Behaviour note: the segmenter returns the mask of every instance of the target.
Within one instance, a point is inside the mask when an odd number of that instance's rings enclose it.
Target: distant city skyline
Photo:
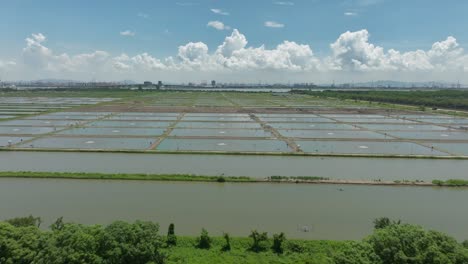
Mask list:
[[[468,8],[468,1],[341,0],[249,1],[207,0],[191,1],[92,1],[27,0],[3,2],[0,14],[0,29],[2,33],[0,48],[0,80],[70,79],[80,81],[163,80],[177,83],[216,79],[218,82],[263,83],[344,83],[386,80],[415,82],[436,81],[455,83],[468,83],[468,32],[466,28],[468,18],[464,13]]]

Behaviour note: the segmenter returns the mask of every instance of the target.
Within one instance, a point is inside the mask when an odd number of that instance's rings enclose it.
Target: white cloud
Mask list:
[[[4,61],[0,60],[0,69],[10,69],[12,67],[16,66],[16,62],[14,61]]]
[[[136,35],[136,33],[132,31],[128,30],[126,30],[119,33],[121,34],[119,35],[123,36],[132,37]]]
[[[274,28],[284,28],[285,26],[286,25],[273,21],[267,21],[263,24],[267,27]]]
[[[293,6],[295,5],[294,2],[288,1],[275,1],[277,2],[273,2],[277,5],[289,6]]]
[[[182,61],[191,61],[189,62],[198,61],[203,61],[208,55],[208,47],[205,43],[201,42],[197,42],[195,43],[191,42],[183,46],[180,46],[178,50],[178,57],[182,59]]]
[[[369,34],[367,30],[360,31],[343,33],[331,47],[333,55],[327,59],[328,67],[334,70],[372,71],[389,72],[427,72],[445,72],[449,71],[460,72],[466,71],[467,67],[468,57],[460,47],[455,38],[450,36],[444,41],[434,43],[429,51],[419,50],[402,52],[391,49],[385,52],[384,48],[369,43]]]
[[[208,27],[211,27],[218,30],[230,30],[230,27],[224,24],[223,22],[219,21],[209,21],[207,24]]]
[[[344,15],[347,16],[356,16],[359,15],[355,12],[345,12]]]
[[[46,37],[43,34],[39,33],[37,34],[32,34],[32,37],[26,39],[26,46],[23,50],[23,58],[26,66],[36,69],[42,69],[53,72],[70,71],[86,71],[88,66],[98,66],[106,62],[109,57],[108,53],[104,51],[95,51],[91,53],[86,53],[70,56],[66,53],[60,54],[54,54],[53,51],[42,45],[46,41]]]
[[[226,37],[224,42],[223,43],[223,44],[218,47],[217,52],[221,54],[225,57],[230,57],[234,51],[240,50],[245,48],[248,42],[245,36],[246,35],[241,34],[237,29],[234,29],[231,35],[231,36]]]
[[[229,14],[228,12],[224,11],[221,9],[209,9],[214,13],[220,15],[228,16]]]
[[[310,45],[289,41],[285,41],[270,49],[263,46],[248,46],[247,37],[235,28],[217,48],[210,50],[204,42],[190,42],[179,47],[176,55],[163,58],[157,58],[146,52],[134,55],[121,54],[113,56],[105,51],[92,51],[85,53],[70,55],[66,53],[59,54],[46,46],[47,37],[40,33],[33,34],[26,39],[26,45],[20,57],[9,60],[0,60],[0,71],[8,70],[8,77],[15,76],[21,79],[27,78],[66,78],[88,80],[95,77],[107,80],[132,79],[141,80],[158,77],[173,81],[190,81],[205,78],[215,78],[231,81],[250,81],[267,80],[281,82],[287,80],[328,82],[332,79],[347,81],[350,77],[354,80],[389,79],[418,81],[423,80],[455,80],[459,79],[463,82],[468,82],[468,55],[461,47],[455,38],[450,36],[444,40],[436,42],[426,50],[399,51],[392,49],[387,50],[370,42],[370,33],[366,30],[342,33],[330,46],[330,55],[319,58],[315,55]]]
[[[351,32],[349,31],[342,34],[334,43],[330,45],[333,55],[332,67],[336,69],[361,69],[378,68],[383,66],[385,62],[384,49],[375,45],[368,43],[369,34],[367,30],[360,30],[362,31]]]

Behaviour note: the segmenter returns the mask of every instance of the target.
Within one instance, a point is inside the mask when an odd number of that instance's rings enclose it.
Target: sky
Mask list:
[[[137,0],[133,1],[113,0],[18,0],[14,1],[0,0],[0,80],[68,79],[84,81],[117,81],[121,80],[179,82],[196,82],[213,79],[220,82],[257,83],[273,83],[306,82],[310,83],[353,82],[384,80],[407,81],[443,81],[468,83],[468,27],[468,1],[464,0],[277,0]]]

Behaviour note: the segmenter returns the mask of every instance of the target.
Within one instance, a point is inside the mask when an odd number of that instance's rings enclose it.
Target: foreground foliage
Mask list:
[[[269,239],[267,233],[252,231],[248,238],[233,238],[226,234],[222,237],[210,237],[205,229],[199,237],[177,237],[177,243],[168,238],[176,235],[172,223],[167,237],[159,235],[159,227],[156,223],[138,221],[131,223],[118,221],[106,226],[88,226],[66,223],[60,218],[52,225],[50,230],[45,231],[38,228],[39,219],[32,217],[17,218],[8,222],[0,222],[0,263],[12,264],[21,263],[55,264],[70,263],[122,264],[127,263],[175,263],[294,263],[325,264],[468,264],[468,242],[459,243],[452,238],[439,232],[425,230],[418,226],[405,224],[385,218],[380,218],[374,221],[376,229],[373,234],[361,241],[321,241],[287,240],[283,233],[273,235],[273,239]]]

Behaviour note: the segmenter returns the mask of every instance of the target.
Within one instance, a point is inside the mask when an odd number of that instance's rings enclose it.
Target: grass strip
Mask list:
[[[456,179],[450,179],[445,181],[441,180],[434,180],[431,182],[435,185],[439,186],[456,187],[464,187],[468,186],[468,180]]]
[[[258,180],[247,177],[235,177],[213,176],[202,176],[183,174],[125,174],[121,173],[117,174],[93,173],[67,172],[41,172],[20,171],[16,172],[0,172],[0,178],[48,178],[71,179],[93,179],[116,180],[137,180],[160,181],[173,181],[196,182],[257,182]]]

